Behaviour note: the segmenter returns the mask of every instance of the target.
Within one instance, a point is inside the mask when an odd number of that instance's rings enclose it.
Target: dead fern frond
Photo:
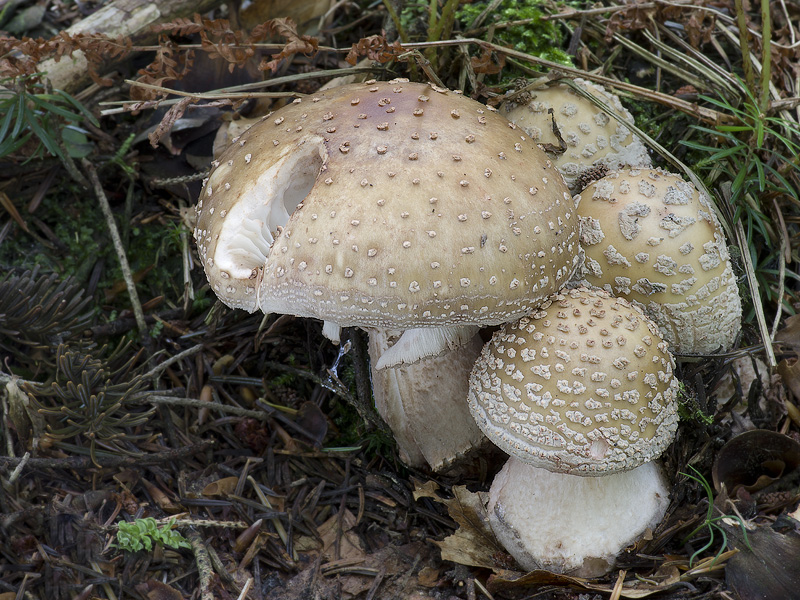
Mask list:
[[[279,53],[271,55],[270,60],[262,60],[258,66],[260,70],[275,71],[280,60],[301,53],[308,55],[317,51],[319,46],[317,38],[299,34],[293,21],[287,18],[271,19],[257,26],[250,32],[232,29],[227,19],[206,19],[196,14],[192,20],[181,18],[153,27],[159,34],[159,48],[153,61],[139,72],[138,82],[161,87],[166,81],[181,80],[192,67],[194,58],[193,50],[181,48],[170,36],[199,35],[202,50],[211,58],[226,60],[231,73],[235,68],[242,68],[259,55],[260,51],[257,45],[270,37],[281,37],[286,43]],[[135,86],[130,93],[137,100],[153,100],[164,97],[164,93]]]
[[[58,275],[39,276],[37,268],[32,271],[26,271],[20,275],[10,274],[0,281],[0,348],[11,353],[15,353],[38,346],[48,346],[63,341],[79,330],[86,327],[92,317],[86,308],[92,299],[83,297],[84,291],[68,279],[59,282]]]
[[[362,39],[352,45],[351,49],[345,59],[349,64],[354,65],[357,63],[359,58],[365,56],[370,59],[381,63],[385,63],[396,58],[405,51],[396,40],[394,44],[389,44],[383,35],[373,35]]]
[[[132,43],[129,37],[112,38],[106,35],[97,33],[80,33],[72,34],[62,31],[51,39],[23,37],[19,39],[8,36],[0,36],[0,73],[0,77],[12,78],[37,74],[39,69],[38,65],[41,61],[51,58],[57,61],[66,56],[71,56],[78,50],[82,51],[88,62],[88,71],[93,81],[99,85],[111,85],[111,80],[100,77],[97,69],[108,60],[122,58],[132,50]]]

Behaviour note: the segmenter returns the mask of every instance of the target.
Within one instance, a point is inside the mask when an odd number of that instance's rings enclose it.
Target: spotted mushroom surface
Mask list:
[[[501,113],[524,130],[536,142],[554,148],[561,145],[553,130],[554,119],[566,147],[563,152],[553,152],[554,164],[564,176],[571,189],[575,192],[582,174],[599,164],[612,170],[627,166],[634,167],[651,167],[651,161],[645,145],[624,124],[608,114],[565,84],[558,84],[532,92],[533,98],[526,104],[506,104],[501,107]],[[574,79],[575,83],[604,103],[626,122],[633,123],[633,117],[621,103],[620,98],[599,85],[582,79]]]
[[[571,196],[558,173],[543,152],[522,132],[486,106],[448,90],[401,80],[347,85],[294,101],[249,129],[220,157],[199,198],[195,235],[200,257],[215,292],[228,306],[320,318],[340,326],[409,328],[456,324],[496,324],[520,316],[566,282],[578,264],[578,225]]]
[[[733,344],[740,329],[741,302],[722,227],[716,217],[709,198],[679,176],[657,169],[616,171],[593,183],[576,198],[581,224],[582,243],[586,256],[583,272],[583,281],[639,304],[657,324],[673,351],[679,353],[709,353],[728,350]]]
[[[632,469],[659,456],[672,440],[677,428],[677,380],[673,375],[673,360],[656,327],[637,306],[599,290],[577,288],[555,295],[531,315],[498,330],[484,348],[471,373],[469,400],[471,412],[487,437],[507,453],[527,463],[556,472],[596,476]]]

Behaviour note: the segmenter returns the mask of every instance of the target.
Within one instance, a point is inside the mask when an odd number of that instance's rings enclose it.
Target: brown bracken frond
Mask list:
[[[38,71],[38,63],[46,59],[52,58],[58,61],[65,56],[71,57],[75,51],[82,51],[88,62],[88,71],[94,82],[100,85],[110,85],[111,81],[100,77],[96,69],[110,59],[122,58],[129,53],[132,47],[131,39],[124,37],[112,38],[106,35],[81,33],[71,34],[63,31],[51,39],[24,37],[20,39],[8,36],[0,36],[0,78],[14,78],[26,75],[30,76]]]

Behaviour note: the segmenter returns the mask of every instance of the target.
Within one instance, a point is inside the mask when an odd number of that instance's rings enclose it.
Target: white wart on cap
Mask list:
[[[600,108],[565,84],[559,84],[533,91],[533,100],[526,104],[509,104],[501,106],[501,113],[524,130],[535,142],[559,148],[560,143],[552,129],[554,120],[567,147],[563,153],[553,153],[554,163],[572,190],[577,191],[579,177],[597,165],[602,165],[612,170],[627,166],[636,167],[651,167],[651,161],[645,145],[625,126],[624,122],[633,123],[633,117],[623,106],[618,96],[607,91],[601,86],[582,79],[573,81],[607,105],[621,118],[622,122],[610,116]]]
[[[735,342],[741,323],[741,302],[723,231],[708,197],[677,175],[657,169],[616,171],[589,185],[576,199],[581,222],[582,245],[586,255],[583,271],[583,282],[626,298],[641,306],[656,323],[673,351],[677,353],[709,353],[728,350]]]
[[[597,476],[631,469],[660,455],[671,442],[677,429],[677,380],[673,375],[673,360],[655,325],[641,310],[623,299],[611,297],[607,292],[577,288],[557,294],[528,317],[502,327],[485,346],[470,375],[469,409],[486,436],[505,452],[535,466],[562,473]]]
[[[221,158],[206,183],[197,206],[196,239],[201,260],[213,289],[228,306],[318,318],[327,322],[326,333],[334,339],[340,325],[406,329],[473,327],[466,333],[448,331],[429,344],[423,356],[470,339],[477,325],[502,323],[522,315],[567,281],[578,262],[578,226],[573,201],[560,176],[542,151],[522,133],[484,105],[447,90],[405,81],[373,82],[342,86],[289,104],[249,129]],[[406,361],[396,357],[383,365]]]

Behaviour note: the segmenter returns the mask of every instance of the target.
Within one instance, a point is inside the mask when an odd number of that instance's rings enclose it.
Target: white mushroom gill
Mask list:
[[[465,345],[472,340],[479,330],[479,326],[467,325],[461,326],[430,328],[418,328],[405,330],[397,342],[382,354],[376,364],[376,369],[380,370],[386,368],[412,364],[425,358],[435,357]]]
[[[278,238],[294,212],[315,186],[324,163],[325,149],[320,137],[317,144],[307,143],[303,150],[288,154],[258,177],[252,184],[244,189],[241,201],[233,206],[228,215],[222,230],[214,259],[219,268],[227,271],[235,278],[249,278],[254,271],[264,266],[274,241]]]

